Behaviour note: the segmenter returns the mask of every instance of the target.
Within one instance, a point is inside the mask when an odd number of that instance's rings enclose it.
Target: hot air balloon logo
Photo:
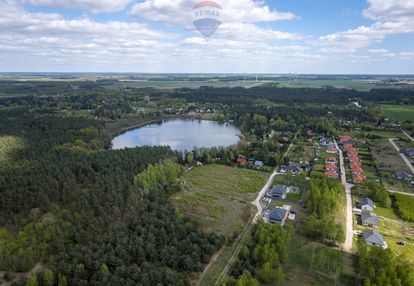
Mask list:
[[[210,1],[199,1],[193,8],[194,15],[194,19],[193,24],[204,37],[209,38],[219,27],[222,23],[220,20],[221,12],[222,8],[216,2]]]

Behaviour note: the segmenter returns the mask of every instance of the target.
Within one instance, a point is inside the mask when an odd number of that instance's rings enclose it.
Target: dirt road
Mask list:
[[[414,176],[414,168],[410,161],[408,159],[405,155],[406,154],[400,153],[400,148],[395,144],[394,140],[397,140],[395,139],[389,139],[389,141],[390,143],[399,154],[403,160],[406,164],[407,166],[411,171]]]
[[[352,252],[353,238],[354,231],[353,230],[353,223],[352,200],[352,187],[354,186],[346,181],[346,173],[344,163],[344,157],[342,151],[335,140],[335,145],[339,152],[340,161],[341,181],[345,189],[346,197],[346,239],[343,248],[346,252],[350,253]]]

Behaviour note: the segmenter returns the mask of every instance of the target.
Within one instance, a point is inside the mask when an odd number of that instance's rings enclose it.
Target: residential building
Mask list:
[[[378,227],[379,225],[379,218],[373,213],[369,211],[367,212],[366,213],[365,211],[361,213],[361,223],[363,226],[370,227]]]
[[[373,201],[372,200],[368,198],[364,198],[360,203],[360,206],[362,210],[373,211],[375,209],[375,205]]]
[[[376,246],[381,247],[385,249],[388,247],[386,242],[385,242],[383,238],[379,232],[374,230],[365,230],[362,234],[362,236],[364,240],[368,245],[372,246]]]

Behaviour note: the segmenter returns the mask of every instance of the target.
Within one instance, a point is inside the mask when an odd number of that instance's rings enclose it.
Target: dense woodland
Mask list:
[[[341,221],[338,221],[338,216],[341,217],[341,209],[344,203],[344,194],[342,186],[338,180],[331,179],[324,177],[314,177],[309,184],[308,193],[308,197],[306,203],[306,208],[310,215],[306,219],[304,229],[306,235],[311,238],[316,238],[320,239],[324,242],[340,243],[345,241],[344,226]]]
[[[287,263],[291,236],[291,228],[284,229],[279,225],[275,225],[267,224],[261,221],[253,227],[250,236],[241,250],[238,258],[233,267],[231,273],[232,277],[229,278],[226,285],[249,286],[268,284],[275,285],[279,285],[284,282],[283,264]]]

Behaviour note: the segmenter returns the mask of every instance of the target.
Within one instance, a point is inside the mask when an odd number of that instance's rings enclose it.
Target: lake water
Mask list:
[[[239,143],[239,138],[237,135],[241,133],[239,129],[233,125],[228,123],[221,123],[213,121],[201,120],[189,120],[179,119],[177,120],[164,121],[157,123],[151,124],[135,129],[129,131],[114,138],[112,142],[113,149],[120,149],[137,147],[142,146],[170,146],[173,150],[184,151],[184,150],[191,151],[194,146],[207,148],[233,145]]]

